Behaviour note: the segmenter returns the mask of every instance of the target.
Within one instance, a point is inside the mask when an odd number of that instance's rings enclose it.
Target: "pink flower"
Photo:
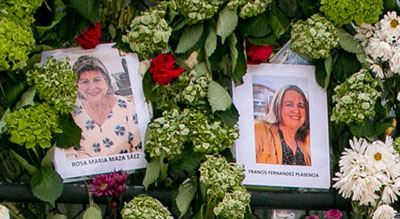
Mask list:
[[[316,216],[312,215],[310,216],[306,216],[305,219],[320,219],[319,216]]]
[[[340,210],[336,209],[331,209],[327,211],[326,214],[326,218],[329,219],[341,219],[342,217],[342,212]]]
[[[116,172],[114,172],[110,174],[107,174],[97,175],[93,181],[90,190],[91,193],[97,196],[117,197],[124,193],[126,191],[126,187],[125,182],[127,178],[128,174],[124,172],[120,171]]]

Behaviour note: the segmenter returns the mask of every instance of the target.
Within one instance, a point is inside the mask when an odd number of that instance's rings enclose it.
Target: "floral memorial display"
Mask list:
[[[118,50],[119,55],[134,54],[140,62],[137,77],[141,79],[141,94],[151,110],[142,147],[147,164],[146,168],[128,172],[117,169],[90,176],[76,183],[86,188],[89,205],[79,213],[85,218],[251,218],[256,216],[253,198],[254,189],[243,185],[247,167],[235,162],[235,142],[240,139],[239,112],[232,99],[234,89],[243,85],[249,66],[281,62],[295,55],[313,67],[316,84],[326,93],[329,133],[325,140],[329,142],[330,188],[324,191],[340,195],[352,204],[346,213],[333,209],[326,213],[325,218],[394,218],[398,209],[393,204],[400,194],[400,132],[396,125],[400,116],[400,3],[395,0],[140,0],[136,1],[114,0],[10,0],[0,2],[0,191],[4,185],[23,185],[28,186],[36,202],[10,200],[0,196],[0,218],[68,218],[57,207],[65,187],[63,179],[54,168],[54,151],[73,146],[76,151],[83,152],[81,130],[74,122],[73,113],[78,92],[78,78],[67,58],[60,60],[49,57],[46,63],[41,63],[41,56],[49,51],[78,48],[90,54],[105,43]],[[150,193],[159,189],[170,192],[170,203],[164,203],[147,194],[128,194],[129,188],[142,188],[141,193]],[[259,97],[257,104],[268,112],[269,99]],[[277,186],[263,188],[261,193],[289,189]],[[106,211],[95,203],[103,198],[107,201]],[[38,210],[37,205],[46,205],[47,211]],[[98,92],[98,84],[93,86],[93,96]],[[306,185],[300,192],[310,192]],[[318,218],[307,213],[306,218]],[[295,194],[297,188],[289,188]]]

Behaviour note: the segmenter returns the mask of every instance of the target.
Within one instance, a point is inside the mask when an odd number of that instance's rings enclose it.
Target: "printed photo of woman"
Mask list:
[[[69,160],[74,159],[79,159],[111,155],[141,151],[142,147],[140,136],[136,110],[133,102],[124,96],[116,95],[113,91],[110,74],[101,60],[93,56],[86,55],[82,55],[74,62],[73,69],[77,76],[78,92],[78,96],[75,103],[75,110],[71,113],[75,122],[82,130],[82,136],[80,142],[80,149],[76,150],[72,148],[66,153]]]
[[[297,85],[287,85],[280,88],[276,93],[269,105],[268,114],[264,117],[258,118],[255,122],[254,128],[255,132],[256,163],[291,165],[311,166],[310,141],[309,104],[305,94]]]

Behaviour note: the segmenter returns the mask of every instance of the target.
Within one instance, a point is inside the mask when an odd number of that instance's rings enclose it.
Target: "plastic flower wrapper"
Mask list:
[[[374,25],[364,24],[355,27],[357,33],[354,37],[361,41],[361,45],[363,46],[365,51],[368,56],[367,60],[370,64],[370,68],[378,77],[383,78],[386,76],[391,76],[393,72],[399,74],[400,72],[400,57],[399,53],[400,49],[399,43],[400,37],[400,18],[394,10],[384,15],[383,19],[382,19]]]
[[[11,68],[12,70],[19,69],[25,66],[28,59],[29,59],[28,55],[35,45],[35,40],[31,29],[29,25],[23,23],[17,19],[7,14],[3,11],[0,11],[0,71],[5,71]]]
[[[238,165],[234,163],[228,163],[226,159],[220,155],[205,155],[206,159],[201,165],[199,169],[200,173],[200,181],[205,187],[207,196],[212,199],[217,198],[221,198],[225,197],[225,193],[233,191],[235,187],[240,187],[243,179],[244,179],[244,168],[242,165]]]
[[[351,148],[346,148],[339,161],[340,172],[336,173],[336,177],[332,179],[337,182],[332,187],[339,189],[339,193],[346,198],[351,198],[352,201],[358,202],[358,205],[363,205],[369,208],[367,213],[371,216],[377,214],[381,214],[378,210],[380,206],[390,204],[397,200],[397,196],[400,195],[400,177],[399,154],[394,150],[393,145],[392,138],[387,135],[385,142],[377,140],[371,143],[369,143],[363,138],[350,140],[350,144]]]
[[[48,105],[49,104],[44,103],[31,107],[26,108],[22,108],[10,113],[5,114],[5,121],[7,125],[8,130],[6,131],[12,136],[8,139],[12,142],[24,146],[28,149],[38,146],[44,148],[48,148],[52,146],[51,144],[52,134],[55,133],[62,133],[62,131],[59,127],[58,117],[55,112],[53,108]]]
[[[244,218],[246,212],[246,208],[250,205],[250,200],[251,196],[246,190],[244,187],[237,187],[232,191],[234,192],[226,193],[222,201],[218,203],[214,210],[215,215],[221,218],[232,219],[240,219]]]
[[[77,96],[77,78],[71,67],[68,62],[70,60],[67,58],[60,62],[51,57],[47,61],[46,65],[38,64],[40,63],[35,64],[34,68],[26,73],[28,85],[34,85],[39,95],[39,98],[54,106],[54,109],[64,114],[70,113],[75,107],[74,103]]]
[[[203,1],[195,0],[175,0],[177,8],[177,11],[188,19],[189,24],[194,24],[202,21],[206,19],[210,19],[211,18],[218,12],[219,8],[226,0],[201,0]]]
[[[323,12],[328,19],[337,26],[340,27],[345,24],[350,24],[353,20],[358,26],[362,23],[373,23],[377,21],[383,9],[383,0],[321,0],[320,2],[321,4],[320,11]]]
[[[187,137],[190,131],[189,130],[184,123],[184,116],[178,109],[174,108],[174,109],[167,111],[163,111],[163,116],[156,119],[147,126],[150,131],[150,135],[149,139],[146,143],[145,150],[148,155],[152,158],[157,157],[165,157],[169,159],[172,159],[181,154]]]
[[[239,136],[239,131],[237,127],[231,128],[226,125],[220,121],[216,120],[212,115],[211,112],[204,111],[192,109],[185,109],[183,114],[185,115],[186,120],[185,124],[190,130],[188,139],[191,140],[194,147],[194,151],[199,152],[211,154],[211,153],[223,151],[225,149],[231,147]]]
[[[314,59],[326,58],[330,55],[330,51],[338,45],[338,34],[335,26],[324,17],[320,14],[315,14],[306,20],[307,21],[300,20],[293,24],[292,23],[291,40],[291,49],[304,54]]]
[[[90,192],[97,196],[116,197],[118,197],[123,194],[126,190],[126,185],[125,183],[128,176],[129,175],[125,172],[119,171],[118,172],[114,172],[110,174],[105,174],[97,175],[92,182],[90,190]]]
[[[355,123],[359,124],[363,122],[366,118],[375,116],[375,112],[374,107],[377,99],[382,94],[375,89],[378,83],[371,75],[367,69],[363,69],[349,77],[346,81],[339,85],[335,87],[334,91],[335,93],[332,98],[333,102],[335,105],[332,111],[331,121],[342,122],[348,124]]]
[[[244,19],[256,16],[262,13],[266,10],[268,6],[271,2],[271,0],[231,0],[227,5],[229,8],[236,11],[236,8],[239,7],[240,9],[239,16]]]
[[[164,18],[167,5],[165,4],[160,4],[161,6],[149,9],[149,11],[143,12],[141,16],[138,16],[133,19],[130,26],[130,30],[128,30],[127,35],[122,36],[122,41],[129,44],[133,52],[136,52],[146,59],[149,55],[160,53],[167,53],[170,51],[170,47],[168,43],[172,30],[168,23]]]
[[[126,203],[121,211],[122,219],[139,219],[143,218],[162,219],[173,219],[173,218],[167,208],[162,205],[158,200],[146,195],[139,195],[141,196],[137,196],[127,203]]]

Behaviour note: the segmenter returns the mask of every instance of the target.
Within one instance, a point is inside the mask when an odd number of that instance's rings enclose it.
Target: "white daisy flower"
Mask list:
[[[381,195],[382,201],[382,203],[386,204],[390,204],[394,202],[395,201],[397,201],[398,197],[396,196],[400,195],[399,187],[392,183],[386,185],[383,190]]]
[[[367,148],[365,153],[366,157],[368,163],[379,171],[385,171],[392,167],[392,166],[396,165],[396,161],[394,156],[392,152],[393,148],[390,146],[386,145],[379,141],[375,141]]]
[[[382,65],[380,65],[376,63],[375,63],[370,66],[370,70],[375,73],[377,77],[382,78],[384,78],[385,74],[384,76],[383,70],[381,66]]]
[[[391,219],[395,218],[396,211],[390,206],[388,205],[380,205],[376,210],[373,215],[373,218],[371,219]]]
[[[397,15],[395,11],[390,11],[392,12],[388,12],[380,22],[380,27],[381,31],[383,34],[384,39],[390,41],[393,39],[397,39],[400,35],[400,19]]]

